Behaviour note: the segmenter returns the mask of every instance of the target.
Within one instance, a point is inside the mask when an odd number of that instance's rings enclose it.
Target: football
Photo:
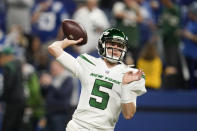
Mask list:
[[[84,27],[77,22],[73,20],[69,19],[65,19],[67,20],[63,20],[62,23],[62,29],[64,34],[64,38],[65,37],[70,40],[78,40],[79,38],[83,38],[83,41],[77,44],[79,46],[86,44],[87,42],[88,36],[87,38],[87,33]]]

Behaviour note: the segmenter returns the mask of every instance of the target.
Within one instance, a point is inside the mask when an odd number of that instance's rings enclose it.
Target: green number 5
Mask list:
[[[99,90],[99,89],[101,86],[109,89],[112,89],[113,84],[106,81],[101,80],[97,79],[96,79],[94,84],[93,89],[91,93],[92,95],[97,96],[102,98],[102,101],[101,102],[97,102],[95,98],[90,97],[90,98],[89,102],[90,106],[104,110],[107,106],[109,98],[109,94],[105,92]]]

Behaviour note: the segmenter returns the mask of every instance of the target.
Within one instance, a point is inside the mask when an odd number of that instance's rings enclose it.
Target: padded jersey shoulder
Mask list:
[[[86,53],[82,54],[81,55],[77,57],[77,60],[81,63],[88,64],[89,65],[96,66],[98,64],[99,60],[99,58],[94,57]]]

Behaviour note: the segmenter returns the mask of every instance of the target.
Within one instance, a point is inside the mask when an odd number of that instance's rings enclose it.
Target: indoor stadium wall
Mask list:
[[[197,92],[196,90],[184,91],[164,91],[160,90],[162,91],[149,91],[144,95],[138,98],[137,103],[137,111],[133,119],[129,120],[125,120],[122,115],[120,116],[119,121],[116,126],[116,127],[115,131],[197,131]]]

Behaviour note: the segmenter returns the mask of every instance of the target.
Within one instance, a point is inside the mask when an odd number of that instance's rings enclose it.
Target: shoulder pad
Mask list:
[[[95,61],[96,63],[96,58],[85,53],[86,54],[82,54],[78,57],[81,59],[89,63],[90,64],[94,65],[95,67],[96,65]]]

